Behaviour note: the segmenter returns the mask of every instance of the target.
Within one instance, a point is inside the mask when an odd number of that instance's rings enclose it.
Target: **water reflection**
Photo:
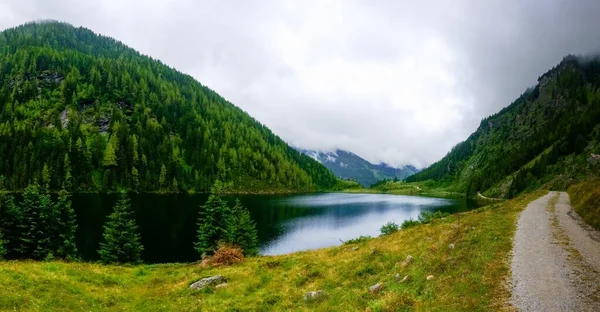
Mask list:
[[[452,212],[468,209],[465,200],[455,200],[409,196],[368,194],[322,193],[321,194],[265,196],[247,195],[239,197],[242,202],[249,210],[257,225],[262,254],[272,255],[342,244],[340,240],[346,240],[363,235],[377,236],[381,226],[389,221],[401,222],[410,218],[415,219],[421,211],[442,210]],[[198,256],[193,248],[196,235],[199,206],[207,200],[207,194],[186,195],[133,194],[131,200],[144,244],[143,260],[148,263],[181,262],[189,262],[198,260]],[[84,260],[95,260],[99,258],[97,252],[102,231],[102,225],[117,199],[117,195],[77,194],[73,196],[73,205],[76,211],[78,220],[77,243],[81,255]]]

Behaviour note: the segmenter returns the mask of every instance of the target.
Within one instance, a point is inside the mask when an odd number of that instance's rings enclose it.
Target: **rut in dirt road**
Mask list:
[[[600,311],[600,234],[586,225],[571,208],[567,193],[551,192],[550,193],[530,203],[520,217],[514,240],[513,256],[511,265],[512,271],[512,304],[521,311]]]

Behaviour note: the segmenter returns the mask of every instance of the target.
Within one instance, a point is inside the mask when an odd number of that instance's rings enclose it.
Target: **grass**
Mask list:
[[[510,201],[499,203],[472,211],[434,220],[428,224],[416,226],[378,238],[357,240],[357,243],[279,256],[269,256],[246,259],[243,263],[226,267],[204,268],[197,264],[178,264],[123,266],[110,266],[92,263],[79,263],[16,261],[0,262],[0,310],[43,311],[68,311],[72,310],[103,311],[276,311],[292,310],[307,311],[479,311],[500,310],[506,307],[510,293],[504,284],[510,274],[508,261],[518,214],[529,202],[546,192],[538,191]],[[187,287],[198,279],[219,274],[227,276],[229,286],[225,288],[190,291]],[[312,302],[303,300],[305,292],[324,289],[325,298]],[[383,291],[372,295],[367,288],[379,282],[384,283]],[[395,273],[410,277],[404,284],[394,282]],[[414,258],[409,265],[402,264],[409,254]],[[430,275],[435,277],[431,280],[425,280]],[[454,249],[448,247],[452,242]]]
[[[571,202],[576,212],[583,218],[585,222],[597,229],[600,230],[600,180],[598,177],[597,179],[589,180],[576,185],[569,186],[568,192]]]

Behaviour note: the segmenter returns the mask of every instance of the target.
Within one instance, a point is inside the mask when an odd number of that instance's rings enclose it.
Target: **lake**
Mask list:
[[[343,241],[364,235],[377,236],[382,225],[390,221],[399,223],[410,218],[416,219],[420,212],[440,210],[449,212],[466,211],[470,205],[464,200],[377,194],[317,193],[300,195],[243,195],[237,196],[249,211],[257,226],[261,254],[274,255],[338,245]],[[142,238],[144,249],[142,257],[145,263],[190,262],[198,260],[199,256],[192,247],[196,237],[198,209],[207,199],[207,194],[172,194],[168,195],[152,194],[130,194],[131,201]],[[78,223],[76,239],[79,252],[83,260],[95,261],[99,259],[98,250],[104,222],[119,195],[93,194],[76,194],[72,197]],[[233,201],[233,197],[226,199]]]

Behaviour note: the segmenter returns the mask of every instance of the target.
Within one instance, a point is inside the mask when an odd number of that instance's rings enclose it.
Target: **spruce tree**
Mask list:
[[[104,227],[103,240],[100,244],[100,248],[99,252],[102,262],[107,263],[137,263],[141,262],[141,253],[143,249],[140,236],[134,217],[134,213],[131,207],[129,199],[126,195],[122,195],[121,199],[115,204],[114,211],[109,215]]]
[[[57,201],[54,206],[54,209],[58,215],[59,219],[56,225],[59,231],[54,241],[53,248],[55,256],[67,260],[72,260],[76,259],[77,253],[77,249],[75,241],[75,234],[77,226],[75,213],[71,205],[69,194],[66,190],[61,190]]]
[[[219,242],[228,240],[229,236],[228,231],[229,227],[229,219],[230,213],[226,203],[222,198],[222,184],[217,181],[211,189],[211,192],[206,203],[202,205],[199,213],[197,237],[198,239],[194,247],[201,256],[213,254],[217,248]]]
[[[22,219],[18,226],[17,248],[17,252],[24,258],[31,258],[39,260],[44,259],[48,254],[48,238],[50,233],[44,233],[47,228],[46,218],[48,218],[48,205],[50,205],[49,196],[40,194],[40,190],[38,184],[31,184],[25,190],[23,194],[23,200],[19,207],[22,212]]]
[[[244,252],[245,256],[254,256],[258,255],[258,238],[256,226],[250,215],[248,210],[242,206],[241,202],[237,199],[231,213],[229,220],[229,243],[239,246]]]

